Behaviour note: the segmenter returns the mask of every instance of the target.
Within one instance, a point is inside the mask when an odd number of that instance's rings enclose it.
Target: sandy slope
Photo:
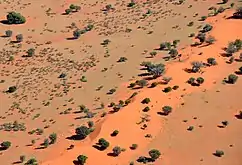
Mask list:
[[[207,20],[215,26],[211,34],[218,40],[215,44],[207,47],[195,48],[189,47],[181,51],[185,58],[187,54],[189,59],[184,62],[169,64],[167,74],[173,78],[171,85],[179,85],[180,89],[170,94],[165,94],[161,92],[163,86],[152,89],[145,89],[140,92],[135,101],[121,111],[109,117],[102,125],[102,129],[96,139],[104,137],[112,144],[110,148],[107,152],[99,152],[87,145],[78,147],[58,158],[49,162],[44,163],[44,165],[65,164],[69,164],[70,160],[74,160],[79,154],[84,154],[89,156],[87,164],[107,164],[127,164],[134,155],[140,156],[143,153],[147,153],[147,146],[160,149],[162,153],[162,159],[155,164],[173,165],[179,163],[181,159],[186,164],[230,164],[238,165],[242,162],[238,155],[242,154],[240,141],[242,133],[239,129],[242,123],[237,121],[234,115],[242,105],[239,100],[241,81],[233,87],[221,85],[221,80],[227,75],[237,69],[239,65],[229,65],[225,63],[225,58],[220,56],[221,50],[228,42],[238,38],[242,38],[242,34],[239,30],[240,26],[239,20],[227,20],[222,17],[229,16],[231,12]],[[191,61],[205,61],[210,57],[215,57],[220,65],[213,67],[204,69],[204,73],[202,75],[205,79],[205,83],[200,87],[191,87],[184,82],[192,75],[183,71],[186,67],[190,67]],[[139,102],[146,97],[152,98],[151,105],[152,109],[149,114],[151,119],[146,130],[142,131],[136,123],[141,115],[140,111],[144,106]],[[177,107],[177,104],[185,101],[185,105],[180,108],[176,108],[174,113],[166,119],[163,119],[156,113],[160,111],[162,106],[167,105]],[[115,145],[121,146],[128,149],[117,158],[109,157],[105,154]],[[224,148],[226,157],[220,160],[212,155],[215,150],[220,148]],[[231,124],[228,129],[220,130],[217,126],[222,120],[229,120]],[[133,143],[137,143],[139,147],[135,153],[127,148]],[[108,135],[115,129],[119,129],[120,133],[117,137],[113,138]],[[190,133],[186,130],[188,124],[196,126],[195,131]],[[143,136],[147,133],[152,134],[153,139],[149,140]],[[225,102],[228,98],[224,95],[229,95],[231,102]],[[205,98],[208,100],[208,104],[203,103]],[[224,31],[230,31],[229,33],[221,35]],[[220,93],[214,92],[218,89],[222,90]],[[186,119],[190,122],[181,124]],[[201,93],[204,89],[210,91]],[[193,95],[190,95],[191,92],[197,92]],[[181,95],[186,96],[184,101]],[[197,55],[202,51],[203,55]],[[191,119],[197,116],[197,120]],[[202,124],[202,128],[196,128]],[[229,147],[230,143],[235,147]],[[195,74],[192,76],[197,76],[201,74]]]

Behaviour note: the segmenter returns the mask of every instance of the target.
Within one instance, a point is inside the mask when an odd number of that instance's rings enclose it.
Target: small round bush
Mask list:
[[[5,31],[6,38],[7,37],[11,37],[13,33],[11,30],[9,30]]]
[[[207,61],[208,64],[213,65],[217,65],[216,59],[214,58],[208,58]]]
[[[112,153],[116,156],[118,156],[122,151],[122,150],[119,146],[115,146],[112,151],[114,152]]]
[[[103,138],[100,138],[98,141],[98,143],[100,146],[102,150],[104,150],[109,147],[109,142]]]
[[[118,130],[114,130],[111,135],[112,136],[117,136],[119,132]]]
[[[172,111],[172,107],[170,106],[166,106],[162,107],[163,114],[165,115],[169,115]]]
[[[57,134],[55,133],[53,133],[49,135],[50,143],[51,144],[52,144],[56,143],[57,139]]]
[[[143,99],[141,103],[143,104],[147,104],[151,101],[150,98],[145,98],[144,101]]]
[[[22,42],[23,40],[23,35],[22,34],[18,34],[17,36],[16,34],[16,41],[18,42]]]
[[[88,158],[88,157],[84,155],[79,155],[77,158],[79,164],[80,162],[80,165],[84,165],[86,162]]]
[[[17,87],[15,86],[10,86],[7,91],[8,93],[12,93],[16,91],[17,89]]]
[[[138,145],[139,144],[132,144],[130,148],[130,149],[134,150],[137,149]]]
[[[163,89],[163,92],[167,93],[173,90],[172,89],[171,87],[167,87]]]
[[[28,160],[24,165],[38,165],[38,163],[36,159],[34,158],[32,158]]]
[[[204,83],[204,78],[200,77],[199,76],[196,80],[199,85],[203,83]]]
[[[76,129],[75,131],[76,133],[79,137],[80,139],[84,139],[91,133],[89,128],[85,126],[81,126],[77,128]]]
[[[224,152],[221,150],[216,150],[214,154],[215,156],[220,157],[224,155]]]
[[[73,31],[73,36],[76,40],[77,39],[81,36],[81,33],[79,29],[77,29]]]
[[[230,74],[228,77],[228,83],[235,84],[236,80],[237,81],[238,78],[239,77],[233,74]]]
[[[33,48],[31,48],[27,50],[27,56],[30,57],[34,56],[35,52],[35,49]]]
[[[159,150],[155,149],[153,149],[149,151],[149,154],[152,160],[155,160],[159,158],[161,154]]]

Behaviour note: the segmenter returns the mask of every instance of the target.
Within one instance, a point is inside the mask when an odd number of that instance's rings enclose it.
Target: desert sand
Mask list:
[[[224,48],[231,42],[237,39],[242,39],[241,19],[228,19],[242,3],[236,2],[234,7],[229,7],[232,2],[221,4],[217,1],[192,1],[188,0],[180,4],[176,1],[135,1],[135,6],[131,8],[126,6],[130,1],[94,1],[70,0],[57,2],[53,0],[38,2],[30,0],[28,2],[19,0],[12,2],[4,1],[0,3],[1,19],[4,20],[8,11],[18,11],[26,17],[26,23],[18,25],[11,25],[1,24],[0,28],[2,35],[0,42],[2,46],[0,58],[1,77],[0,91],[0,126],[0,144],[4,141],[10,141],[11,145],[8,149],[0,151],[0,158],[4,165],[13,164],[18,164],[21,155],[27,156],[24,162],[33,157],[42,165],[72,165],[79,155],[84,155],[88,157],[85,164],[92,165],[111,165],[138,164],[137,159],[141,156],[149,157],[148,152],[152,149],[158,149],[161,154],[157,160],[148,163],[169,165],[182,164],[192,165],[197,164],[242,165],[241,120],[237,115],[241,109],[242,82],[240,73],[236,84],[228,84],[223,80],[230,74],[234,74],[242,64],[238,61],[241,50],[233,54],[235,61],[229,64],[230,57],[225,57]],[[145,61],[165,64],[165,71],[162,76],[152,80],[148,80],[148,86],[141,88],[128,88],[129,84],[147,77],[140,76],[144,72],[139,64]],[[215,38],[214,43],[195,46],[190,45],[200,40],[188,36],[192,33],[196,34],[206,24],[210,24],[214,28],[206,34]],[[162,58],[168,55],[167,51],[158,50],[160,43],[174,40],[180,40],[177,49],[181,57],[166,61]],[[75,130],[78,126],[87,125],[88,120],[94,122],[93,131],[83,140],[74,140],[70,138],[75,134]],[[212,57],[216,59],[218,65],[202,67],[198,73],[189,73],[185,71],[192,67],[191,63],[195,61],[207,63],[207,59]],[[208,10],[211,6],[228,8],[223,12],[202,21],[198,18],[213,12]],[[15,122],[24,123],[25,131],[6,131],[6,124]],[[88,25],[93,25],[93,29],[82,35],[77,39],[72,39],[73,31],[78,28],[82,29]],[[113,108],[108,106],[112,102],[116,103],[129,99],[130,103],[122,108],[117,112],[113,112]],[[106,150],[100,151],[94,147],[100,138],[105,138],[110,144]],[[56,133],[58,137],[56,143],[43,147],[42,143],[52,133]],[[204,77],[204,82],[199,86],[193,86],[186,81],[192,77]],[[70,4],[80,5],[81,10],[67,15],[63,14]],[[112,156],[112,149],[116,146],[123,148],[123,152],[118,156]],[[17,34],[23,34],[24,40],[20,43],[11,43]],[[36,52],[33,57],[23,57],[29,48],[35,48]],[[166,116],[161,113],[164,106],[172,106],[172,112]],[[180,86],[168,93],[163,92],[164,87]],[[212,154],[217,150],[222,150],[225,154],[220,158]],[[109,3],[115,8],[106,12],[101,10]],[[5,30],[13,30],[13,36],[8,38],[4,36]],[[11,86],[16,86],[17,90],[11,94],[5,91]],[[173,78],[168,84],[162,84],[164,76]],[[80,112],[80,105],[88,106],[89,112]],[[109,135],[115,130],[119,130],[118,136],[113,137]],[[108,38],[111,42],[103,47],[101,43]],[[151,103],[145,104],[141,103],[144,98],[149,98]],[[153,88],[148,87],[154,82],[162,83]],[[122,57],[127,57],[127,62],[117,62]],[[132,144],[139,146],[134,150],[129,149]],[[152,58],[149,53],[154,51],[158,53]],[[107,94],[111,88],[116,90],[113,94]],[[144,112],[144,107],[149,107],[150,111]],[[136,96],[128,99],[136,91]],[[226,120],[227,125],[220,124]],[[68,149],[70,145],[75,147]],[[15,59],[9,60],[11,56]]]

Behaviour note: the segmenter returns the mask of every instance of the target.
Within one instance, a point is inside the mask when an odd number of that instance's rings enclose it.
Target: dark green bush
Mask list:
[[[79,164],[80,162],[80,165],[84,165],[86,162],[88,158],[88,157],[84,155],[79,155],[77,158]]]
[[[35,55],[35,49],[33,48],[31,48],[27,50],[27,56],[30,57],[31,57]]]
[[[17,89],[17,87],[15,86],[10,86],[7,91],[8,93],[12,93],[16,91]]]
[[[91,133],[89,128],[85,126],[81,126],[77,128],[76,129],[75,131],[76,133],[79,137],[80,139],[84,139]]]
[[[114,130],[111,135],[112,136],[117,136],[119,132],[118,130]]]
[[[11,144],[11,142],[9,141],[5,141],[1,143],[1,149],[6,150],[9,148],[10,148]]]
[[[26,22],[26,21],[25,17],[20,14],[20,13],[15,12],[11,11],[13,12],[9,12],[6,17],[7,17],[7,20],[8,24],[22,24]]]
[[[134,150],[137,149],[138,145],[139,144],[132,144],[130,148],[130,149]]]
[[[150,109],[147,105],[143,110],[143,112],[148,112]]]
[[[196,80],[199,85],[203,83],[204,82],[204,78],[200,77],[199,76]]]
[[[159,150],[155,149],[153,149],[149,151],[149,154],[152,160],[155,160],[159,158],[161,154]]]
[[[239,77],[233,74],[230,74],[228,77],[228,83],[235,84],[236,80],[237,81],[238,78]]]
[[[171,87],[167,87],[163,89],[163,92],[167,93],[173,90],[172,89]]]
[[[98,143],[100,146],[102,150],[104,150],[109,147],[109,142],[103,138],[100,138],[98,142]]]
[[[208,64],[213,65],[217,65],[216,59],[214,58],[208,58],[207,61]]]
[[[215,156],[220,157],[224,155],[224,152],[221,150],[216,150],[214,154]]]
[[[169,115],[172,111],[172,107],[170,106],[166,106],[162,107],[163,114],[165,115]]]
[[[141,103],[143,104],[147,104],[151,101],[150,98],[146,98],[144,99],[143,99]]]
[[[55,133],[53,133],[49,135],[50,143],[50,144],[54,144],[57,140],[57,134]]]

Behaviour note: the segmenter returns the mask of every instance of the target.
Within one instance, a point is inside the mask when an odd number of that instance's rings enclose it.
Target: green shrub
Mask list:
[[[112,153],[116,156],[118,156],[122,151],[122,150],[119,146],[115,146],[112,151],[114,152]]]
[[[7,17],[7,20],[8,24],[22,24],[26,22],[26,21],[25,17],[20,14],[20,13],[15,12],[11,11],[13,12],[9,12],[6,17]]]
[[[28,160],[25,164],[26,165],[38,165],[38,163],[36,159],[34,158],[32,158]]]
[[[150,109],[147,105],[143,110],[143,112],[148,112]]]
[[[210,45],[214,43],[216,40],[213,36],[208,36],[208,37],[205,41],[206,43]]]
[[[126,62],[128,59],[125,57],[120,57],[118,61],[116,62]]]
[[[22,42],[23,40],[23,35],[22,34],[18,34],[17,36],[16,34],[16,41],[18,42]]]
[[[138,80],[136,83],[137,85],[143,88],[144,87],[148,85],[148,81],[143,79],[142,80]]]
[[[5,30],[5,36],[10,37],[12,36],[13,32],[11,30],[7,30],[6,32]]]
[[[1,143],[1,149],[6,150],[9,148],[10,148],[11,144],[11,142],[9,141],[5,141]]]
[[[100,146],[102,150],[104,150],[109,147],[109,142],[103,138],[100,138],[98,142],[98,143]]]
[[[77,29],[73,31],[73,36],[76,40],[77,39],[81,36],[81,31],[78,29]]]
[[[132,144],[130,148],[130,149],[134,150],[137,149],[138,145],[139,144]]]
[[[35,55],[35,49],[33,48],[31,48],[27,50],[27,56],[30,57],[31,57]]]
[[[20,162],[22,163],[26,160],[26,156],[25,155],[21,155],[20,158]]]
[[[10,86],[7,91],[8,93],[12,93],[16,91],[17,89],[17,87],[15,86]]]
[[[68,16],[72,11],[71,9],[66,9],[65,12]]]
[[[81,126],[77,128],[76,129],[75,131],[76,133],[79,137],[80,139],[84,139],[91,133],[89,128],[85,126]]]
[[[207,61],[208,64],[213,65],[217,65],[216,59],[214,58],[208,58]]]
[[[84,155],[79,155],[77,158],[79,164],[80,162],[80,165],[84,165],[86,162],[88,158],[88,157]]]
[[[144,99],[143,99],[141,103],[143,104],[147,104],[151,101],[150,98],[146,98]]]
[[[204,82],[204,78],[200,77],[199,76],[196,80],[199,85],[203,83]]]
[[[153,88],[157,86],[158,84],[158,82],[152,82],[150,87]]]
[[[50,143],[49,139],[45,139],[43,145],[46,149],[48,147]]]
[[[94,122],[92,121],[88,121],[88,127],[90,128],[94,126]]]
[[[221,150],[216,150],[214,154],[215,156],[220,157],[224,155],[224,152]]]
[[[155,160],[159,158],[161,154],[159,150],[155,149],[153,149],[149,151],[149,154],[152,160]]]
[[[207,18],[207,16],[202,16],[200,19],[200,21],[205,21]]]
[[[228,83],[235,84],[236,80],[237,81],[238,78],[239,77],[233,74],[230,74],[228,77]]]
[[[177,90],[179,87],[180,86],[176,85],[172,87],[173,90]]]
[[[120,133],[119,132],[118,130],[114,130],[111,134],[111,136],[116,136]]]
[[[53,133],[49,135],[50,143],[50,144],[54,144],[56,142],[57,138],[57,134],[55,133]]]
[[[163,92],[167,93],[173,90],[172,89],[171,87],[167,87],[163,89]]]
[[[172,111],[172,107],[170,106],[166,106],[162,107],[163,114],[165,115],[169,115]]]

